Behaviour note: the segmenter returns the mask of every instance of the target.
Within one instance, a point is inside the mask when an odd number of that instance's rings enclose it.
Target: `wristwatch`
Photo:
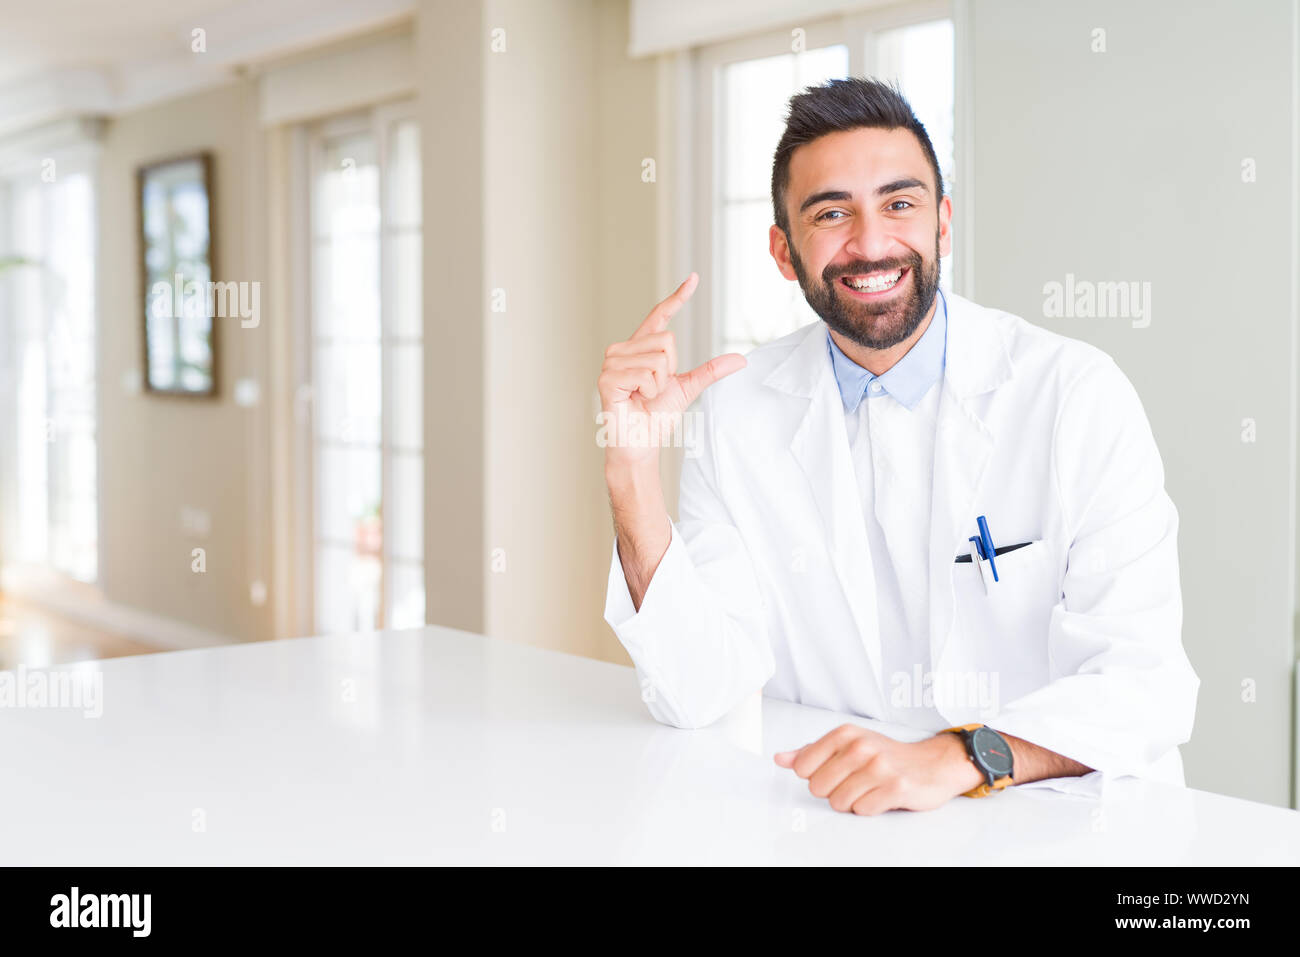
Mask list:
[[[1006,740],[997,732],[981,724],[970,724],[943,730],[939,733],[958,733],[964,738],[970,760],[985,776],[987,782],[963,794],[968,797],[985,797],[1012,784],[1013,764],[1012,752]]]

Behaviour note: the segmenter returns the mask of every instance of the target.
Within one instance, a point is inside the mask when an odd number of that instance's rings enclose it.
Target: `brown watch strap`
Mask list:
[[[1013,783],[1013,777],[1009,774],[995,780],[993,784],[983,783],[968,792],[963,792],[963,796],[975,798],[986,797],[1009,786]],[[985,726],[979,722],[946,729],[938,733],[949,733],[968,732]]]

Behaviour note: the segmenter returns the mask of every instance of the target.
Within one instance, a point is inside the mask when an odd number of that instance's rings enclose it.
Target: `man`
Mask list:
[[[937,732],[910,744],[850,724],[777,759],[838,810],[860,813],[933,808],[958,795],[984,796],[1010,784],[1134,774],[1183,783],[1178,745],[1189,740],[1199,682],[1182,649],[1175,509],[1164,490],[1161,460],[1139,399],[1114,362],[1099,350],[939,290],[939,258],[950,250],[952,209],[928,135],[898,91],[867,79],[834,80],[794,97],[773,165],[770,252],[785,279],[796,280],[820,321],[743,356],[726,354],[680,374],[668,321],[695,291],[695,273],[653,310],[629,340],[609,347],[598,384],[608,430],[605,468],[616,530],[605,616],[636,664],[653,716],[681,728],[711,724],[761,687],[768,695]],[[699,442],[684,461],[677,523],[667,515],[659,482],[660,430],[643,425],[697,414]]]

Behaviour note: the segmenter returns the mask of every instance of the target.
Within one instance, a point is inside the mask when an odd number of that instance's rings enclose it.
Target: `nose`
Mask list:
[[[889,220],[868,212],[858,214],[845,248],[845,254],[853,258],[873,262],[896,258],[904,254],[891,232]]]

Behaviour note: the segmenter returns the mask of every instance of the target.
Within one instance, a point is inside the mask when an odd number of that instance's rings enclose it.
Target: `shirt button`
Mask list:
[[[877,382],[873,381],[870,385],[870,390],[875,393],[881,392],[881,385]]]

